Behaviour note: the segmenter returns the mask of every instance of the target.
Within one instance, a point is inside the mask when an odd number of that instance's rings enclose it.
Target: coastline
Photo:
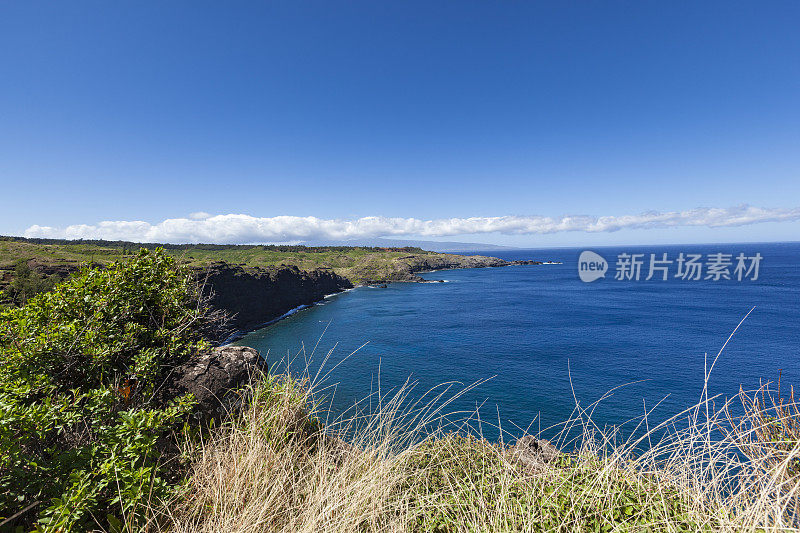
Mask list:
[[[222,347],[229,345],[239,339],[252,332],[269,326],[293,315],[302,310],[312,307],[311,305],[303,304],[292,309],[280,316],[256,326],[253,329],[245,331],[238,331],[232,334],[218,345]],[[334,293],[328,296],[331,296],[338,293]]]
[[[238,329],[227,336],[218,346],[226,346],[253,332],[270,326],[303,310],[308,309],[332,297],[349,292],[362,287],[379,288],[387,288],[390,283],[446,283],[450,280],[441,279],[431,280],[422,278],[417,274],[426,274],[451,270],[458,270],[488,268],[496,268],[512,266],[534,266],[560,264],[560,262],[522,260],[508,261],[493,257],[481,256],[462,256],[478,263],[485,261],[486,264],[469,264],[469,266],[458,264],[443,268],[423,269],[414,269],[410,272],[411,276],[400,279],[388,279],[356,284],[346,288],[341,288],[324,294],[312,302],[300,304],[279,315],[242,329]],[[481,260],[475,261],[476,257]]]

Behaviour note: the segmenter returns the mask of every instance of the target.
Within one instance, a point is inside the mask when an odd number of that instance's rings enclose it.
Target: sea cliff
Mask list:
[[[327,268],[321,268],[305,271],[294,266],[266,267],[249,267],[221,262],[216,262],[205,268],[195,269],[199,278],[205,282],[211,298],[210,303],[212,307],[225,311],[230,317],[227,333],[234,334],[252,330],[281,317],[291,310],[318,302],[326,296],[354,287],[354,282]],[[368,266],[369,277],[360,277],[362,284],[397,282],[416,282],[425,281],[416,273],[428,271],[447,269],[498,267],[520,264],[538,264],[531,261],[506,261],[493,257],[438,254],[434,255],[410,255],[382,265],[382,269],[376,270],[374,265]]]
[[[197,269],[198,277],[206,283],[211,306],[227,312],[229,316],[228,328],[231,333],[251,330],[281,316],[298,307],[312,304],[323,299],[326,295],[340,292],[353,286],[348,280],[326,269],[316,269],[309,271],[303,271],[294,266],[266,268],[233,266],[223,262],[210,265],[207,269]]]

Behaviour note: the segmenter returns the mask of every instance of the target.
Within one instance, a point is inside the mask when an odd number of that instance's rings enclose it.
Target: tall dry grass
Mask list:
[[[182,532],[457,531],[675,531],[763,532],[800,530],[800,412],[792,390],[787,399],[770,383],[728,399],[708,396],[708,381],[721,351],[707,369],[701,398],[695,406],[653,425],[651,409],[632,421],[635,427],[623,433],[619,428],[599,427],[592,415],[605,396],[587,407],[576,400],[573,415],[556,428],[548,428],[551,439],[564,453],[533,468],[520,462],[507,444],[484,440],[472,414],[449,411],[454,401],[479,383],[459,390],[446,383],[417,397],[412,382],[387,393],[380,389],[336,418],[320,399],[329,391],[323,386],[328,373],[270,374],[254,384],[250,404],[193,450],[194,462],[185,491],[173,501],[153,508],[154,520],[149,529]]]
[[[179,532],[458,531],[798,531],[798,471],[797,407],[793,401],[753,402],[754,393],[744,393],[716,408],[713,397],[659,425],[648,427],[648,413],[640,419],[640,435],[623,438],[618,430],[602,430],[590,419],[594,406],[578,407],[555,438],[565,448],[570,437],[574,451],[539,469],[528,471],[512,458],[505,445],[484,441],[444,411],[449,403],[444,390],[432,391],[430,399],[411,401],[412,385],[377,400],[377,408],[358,410],[322,425],[325,415],[308,381],[273,374],[254,386],[254,402],[199,447],[186,491],[168,507],[159,527]],[[758,391],[759,398],[771,398],[772,391],[767,385]],[[733,402],[744,402],[741,414],[734,416]]]

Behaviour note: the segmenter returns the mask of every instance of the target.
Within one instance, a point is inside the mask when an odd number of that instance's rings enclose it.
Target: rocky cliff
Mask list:
[[[248,331],[277,318],[297,307],[312,304],[322,299],[326,295],[339,292],[353,286],[349,281],[327,269],[317,269],[309,271],[302,271],[295,267],[245,268],[224,263],[214,263],[207,268],[197,270],[198,277],[205,282],[211,296],[210,304],[214,307],[226,311],[231,317],[231,321],[228,325],[232,331]]]
[[[541,261],[508,261],[493,257],[476,255],[468,256],[449,254],[412,254],[394,259],[393,261],[376,264],[366,261],[357,268],[353,268],[351,272],[355,277],[366,280],[369,284],[389,282],[415,282],[424,281],[417,273],[436,270],[499,267],[514,265],[528,265],[541,264]]]

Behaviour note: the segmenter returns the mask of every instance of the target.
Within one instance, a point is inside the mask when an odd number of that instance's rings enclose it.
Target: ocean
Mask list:
[[[543,430],[545,436],[570,416],[577,403],[585,407],[611,392],[596,408],[591,417],[599,427],[629,425],[647,409],[652,422],[668,418],[701,400],[705,371],[744,316],[753,309],[726,346],[709,377],[709,393],[729,397],[782,375],[783,388],[800,381],[800,243],[747,244],[596,247],[591,249],[609,262],[605,277],[592,282],[580,281],[577,262],[582,249],[515,250],[486,253],[504,259],[554,261],[562,264],[438,271],[422,275],[429,280],[445,279],[446,283],[392,283],[386,288],[362,287],[340,294],[239,339],[236,343],[257,348],[275,371],[286,371],[286,361],[293,359],[289,371],[301,372],[313,350],[309,368],[314,375],[330,351],[322,373],[334,411],[341,412],[380,389],[383,395],[410,380],[416,382],[412,399],[443,383],[455,383],[447,394],[481,381],[448,406],[446,411],[473,412],[473,423],[487,438],[496,439],[502,426],[504,437]],[[700,281],[676,277],[679,255],[700,254],[704,269]],[[614,275],[626,255],[643,254],[640,278],[616,280]],[[731,254],[727,271],[731,279],[705,279],[713,254]],[[739,253],[747,259],[761,255],[757,280],[753,271],[735,271]],[[668,280],[658,268],[648,281],[650,255],[673,262],[656,264],[667,269]],[[727,256],[716,262],[724,275]]]

